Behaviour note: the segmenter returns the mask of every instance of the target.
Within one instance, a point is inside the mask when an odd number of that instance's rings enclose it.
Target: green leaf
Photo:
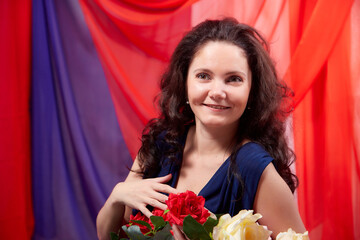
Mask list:
[[[155,234],[153,238],[153,240],[174,240],[173,236],[170,231],[171,229],[171,227],[169,223],[167,221],[167,223],[163,229]]]
[[[183,223],[183,230],[184,232],[187,236],[189,238],[192,240],[211,240],[211,239],[208,233],[204,228],[204,226],[197,222],[194,218],[189,215],[185,217]]]
[[[166,209],[163,214],[164,215],[170,211],[169,209]]]
[[[132,220],[130,221],[144,226],[145,226],[150,230],[148,231],[152,231],[151,225],[147,222],[140,220]]]
[[[113,232],[111,232],[110,235],[111,240],[119,240],[119,238],[118,234],[117,234]]]
[[[146,236],[144,236],[140,230],[140,227],[137,225],[133,225],[127,228],[125,224],[122,228],[127,235],[131,240],[146,240],[151,239],[150,237]]]
[[[150,216],[150,219],[154,226],[154,228],[155,232],[163,228],[168,223],[166,222],[165,222],[163,218],[159,216]]]
[[[209,216],[207,220],[203,225],[203,226],[206,232],[207,230],[207,233],[211,233],[213,232],[213,228],[217,225],[219,221],[218,219],[214,219],[210,217]]]
[[[222,213],[220,214],[215,214],[216,217],[218,221],[220,221],[218,220],[222,217],[221,216],[225,215]]]

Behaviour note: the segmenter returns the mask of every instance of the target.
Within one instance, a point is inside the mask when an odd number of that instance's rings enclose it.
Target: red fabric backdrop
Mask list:
[[[1,191],[0,206],[0,239],[30,239],[32,233],[33,225],[30,172],[31,171],[30,160],[30,114],[29,110],[30,80],[30,51],[31,1],[19,1],[21,0],[9,1],[0,1],[0,95],[0,187]]]
[[[296,170],[301,182],[299,189],[299,203],[304,222],[311,233],[312,239],[354,239],[354,224],[359,213],[354,207],[356,203],[353,198],[352,173],[352,167],[354,163],[358,166],[359,160],[353,158],[354,140],[353,116],[354,112],[354,97],[351,85],[350,57],[351,35],[351,28],[350,24],[352,1],[333,1],[331,5],[328,1],[292,1],[291,5],[291,44],[293,55],[291,63],[286,76],[296,93],[295,101],[297,105],[294,115],[294,134],[295,150],[298,158]],[[357,172],[356,179],[358,187],[359,176]]]

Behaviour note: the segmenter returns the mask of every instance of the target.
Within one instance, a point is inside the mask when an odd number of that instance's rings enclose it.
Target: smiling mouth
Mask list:
[[[205,106],[215,109],[221,109],[221,110],[225,109],[229,109],[231,107],[227,107],[219,105],[214,105],[204,104]]]

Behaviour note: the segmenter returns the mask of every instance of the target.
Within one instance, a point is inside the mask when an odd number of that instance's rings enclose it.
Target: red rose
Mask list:
[[[159,208],[154,208],[154,210],[152,212],[153,215],[156,216],[162,216],[164,214],[164,210],[158,209]]]
[[[131,215],[130,214],[130,219],[129,223],[132,225],[137,225],[139,226],[142,233],[145,234],[149,232],[149,229],[145,226],[138,223],[131,221],[134,220],[139,220],[144,221],[150,224],[151,228],[154,229],[154,226],[149,218],[148,218],[140,212],[138,212],[135,216]],[[164,212],[165,211],[157,208],[155,208],[152,212],[153,215],[156,216],[161,216],[163,217]],[[128,226],[129,228],[130,224],[127,224],[127,228]]]
[[[202,196],[197,196],[194,192],[190,191],[186,191],[186,192],[178,194],[170,194],[168,200],[166,201],[169,211],[165,216],[165,220],[169,221],[171,225],[174,224],[181,226],[183,225],[183,221],[186,216],[191,215],[195,220],[201,224],[205,223],[210,214],[208,210],[204,208],[205,200]]]
[[[150,224],[153,229],[153,226],[149,218],[148,218],[144,215],[141,214],[141,212],[138,212],[135,216],[131,215],[130,214],[130,219],[129,223],[132,225],[137,225],[139,226],[142,233],[145,234],[149,232],[149,230],[146,226],[139,224],[135,222],[133,222],[133,220],[137,220],[144,221]],[[128,226],[129,228],[130,224],[127,224],[127,228]]]

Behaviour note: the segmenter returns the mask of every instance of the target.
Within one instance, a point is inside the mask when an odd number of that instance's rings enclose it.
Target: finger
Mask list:
[[[143,214],[144,215],[148,218],[150,218],[151,215],[152,217],[152,213],[145,207],[147,206],[142,206],[139,208],[139,212],[140,210]]]
[[[171,173],[162,177],[153,178],[152,180],[159,183],[165,183],[169,181],[170,181],[171,177],[172,179],[172,175]]]
[[[181,230],[177,227],[178,226],[174,224],[173,226],[172,224],[172,227],[174,235],[174,239],[177,240],[185,240],[185,238],[182,233]]]
[[[162,193],[156,192],[158,191],[153,191],[151,195],[152,198],[157,200],[161,203],[165,203],[165,202],[168,198],[168,196]]]
[[[153,189],[158,192],[168,193],[168,194],[172,193],[177,194],[178,192],[178,190],[168,185],[160,183],[153,185]]]
[[[158,201],[159,200],[154,199],[150,199],[146,202],[148,202],[148,205],[150,205],[156,208],[163,209],[161,210],[165,210],[167,209],[167,205]]]

